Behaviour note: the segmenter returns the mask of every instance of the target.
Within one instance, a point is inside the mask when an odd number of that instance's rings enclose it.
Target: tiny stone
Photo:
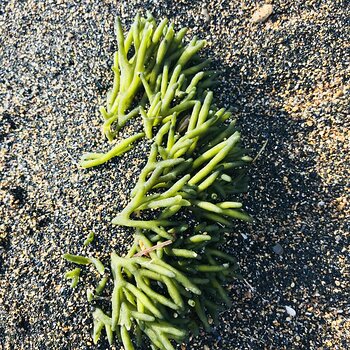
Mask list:
[[[289,306],[285,306],[286,311],[288,314],[289,315],[292,317],[296,316],[296,312],[293,308]]]
[[[276,254],[281,255],[283,254],[284,250],[282,246],[278,243],[277,243],[273,246],[273,250]]]
[[[262,6],[255,11],[251,19],[252,23],[261,23],[267,20],[272,13],[273,11],[273,6],[270,4],[266,4]]]
[[[242,233],[241,234],[242,237],[245,241],[248,237],[246,234]]]
[[[207,8],[206,7],[202,7],[201,13],[203,16],[205,21],[208,22],[210,21],[210,16]]]

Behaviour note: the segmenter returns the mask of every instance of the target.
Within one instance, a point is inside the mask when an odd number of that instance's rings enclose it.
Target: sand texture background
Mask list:
[[[94,347],[91,338],[92,321],[85,295],[86,288],[98,281],[91,270],[85,269],[80,284],[73,292],[62,277],[69,265],[60,258],[64,252],[92,254],[107,263],[112,248],[122,253],[132,240],[128,231],[110,226],[110,220],[126,203],[143,161],[145,145],[141,144],[126,156],[95,169],[84,171],[78,169],[76,164],[83,151],[105,151],[109,146],[101,135],[98,109],[112,83],[111,64],[116,41],[113,31],[114,17],[120,15],[125,26],[129,26],[137,11],[150,10],[156,18],[169,17],[178,27],[189,26],[191,34],[207,39],[208,45],[203,55],[212,58],[216,68],[222,70],[221,83],[216,90],[222,105],[232,105],[246,145],[254,149],[253,156],[267,145],[250,170],[251,184],[244,201],[246,209],[257,221],[251,225],[240,223],[230,235],[225,249],[237,257],[246,282],[237,281],[229,288],[234,307],[223,313],[220,327],[183,345],[181,350],[285,349],[346,349],[350,348],[349,215],[350,132],[349,127],[350,6],[348,1],[326,0],[322,1],[300,0],[273,1],[274,13],[265,23],[251,24],[251,16],[262,2],[227,0],[190,1],[0,0],[0,349],[107,349],[105,341]],[[94,244],[85,249],[82,244],[89,230],[94,230],[96,237]],[[285,305],[296,310],[295,318],[286,313]],[[122,348],[118,343],[112,349]]]

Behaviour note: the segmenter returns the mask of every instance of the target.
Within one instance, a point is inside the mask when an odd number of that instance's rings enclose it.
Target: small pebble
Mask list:
[[[208,22],[210,21],[210,16],[207,8],[206,7],[202,7],[201,13],[205,21]]]
[[[273,5],[271,4],[265,4],[257,9],[252,16],[251,21],[253,23],[261,23],[265,21],[269,18],[273,11]]]
[[[293,308],[289,306],[285,306],[286,311],[288,314],[289,315],[292,317],[295,317],[296,316],[296,312]]]
[[[274,248],[272,248],[275,253],[279,255],[282,255],[284,251],[283,247],[278,243],[277,243],[272,247]]]

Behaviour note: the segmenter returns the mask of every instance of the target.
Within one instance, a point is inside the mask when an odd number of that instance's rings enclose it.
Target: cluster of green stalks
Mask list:
[[[192,334],[197,334],[200,327],[210,330],[212,323],[217,323],[219,313],[231,304],[224,287],[239,274],[235,259],[222,251],[220,247],[225,243],[225,233],[234,227],[233,219],[251,221],[250,217],[242,210],[242,203],[231,200],[238,194],[247,190],[245,167],[251,159],[240,143],[240,136],[229,111],[216,105],[210,87],[215,84],[215,72],[206,69],[208,62],[197,55],[206,42],[193,38],[187,45],[184,41],[186,29],[175,32],[173,24],[168,24],[166,19],[157,24],[152,15],[145,18],[137,16],[125,38],[118,18],[116,24],[118,50],[114,57],[114,85],[107,98],[107,107],[100,108],[104,119],[103,131],[109,140],[113,140],[120,129],[133,118],[142,116],[144,132],[132,136],[117,144],[108,153],[90,153],[83,156],[80,165],[85,168],[98,165],[129,150],[134,142],[143,137],[150,139],[152,143],[147,163],[140,174],[129,203],[111,222],[115,225],[127,226],[134,229],[134,243],[126,256],[121,258],[114,251],[111,256],[111,269],[113,277],[113,288],[109,309],[96,308],[93,313],[94,323],[93,340],[97,342],[104,328],[111,344],[115,335],[122,341],[126,350],[141,346],[144,337],[148,338],[152,349],[174,349],[174,342],[182,343]],[[104,266],[96,259],[65,254],[65,258],[80,265],[94,264],[102,277]],[[108,280],[103,276],[95,292],[88,291],[88,300],[98,299]],[[67,275],[75,285],[81,271],[76,268]]]

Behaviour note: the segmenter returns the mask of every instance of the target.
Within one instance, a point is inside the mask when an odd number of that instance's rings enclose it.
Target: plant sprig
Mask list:
[[[199,327],[211,330],[211,321],[218,323],[219,313],[232,304],[224,286],[240,275],[236,260],[220,248],[226,242],[224,233],[233,228],[235,219],[251,222],[251,219],[235,196],[247,190],[246,166],[251,160],[246,149],[241,146],[241,139],[230,111],[219,107],[210,88],[216,84],[217,71],[207,70],[210,61],[203,59],[197,54],[206,42],[195,37],[187,44],[184,39],[187,28],[175,32],[174,26],[165,19],[158,24],[150,13],[145,19],[138,14],[125,37],[120,20],[116,19],[115,28],[118,46],[113,65],[114,79],[113,86],[107,95],[107,105],[100,109],[104,119],[103,130],[107,138],[112,142],[125,124],[138,116],[142,119],[144,132],[129,136],[106,153],[90,153],[83,156],[80,165],[85,168],[99,165],[131,149],[133,143],[145,137],[151,140],[152,144],[147,163],[141,172],[128,204],[111,222],[115,225],[127,226],[134,228],[134,244],[124,258],[119,256],[113,251],[111,255],[111,265],[113,289],[112,294],[107,296],[111,303],[109,311],[100,306],[93,313],[94,324],[93,339],[96,344],[104,328],[110,344],[117,335],[126,350],[134,349],[135,344],[140,347],[145,336],[153,349],[174,349],[174,342],[183,343],[191,334],[198,335]],[[94,264],[100,274],[104,274],[104,267],[99,260],[66,254],[65,259],[78,264]],[[94,291],[88,290],[88,301],[97,300],[108,282],[108,277],[104,276]]]

